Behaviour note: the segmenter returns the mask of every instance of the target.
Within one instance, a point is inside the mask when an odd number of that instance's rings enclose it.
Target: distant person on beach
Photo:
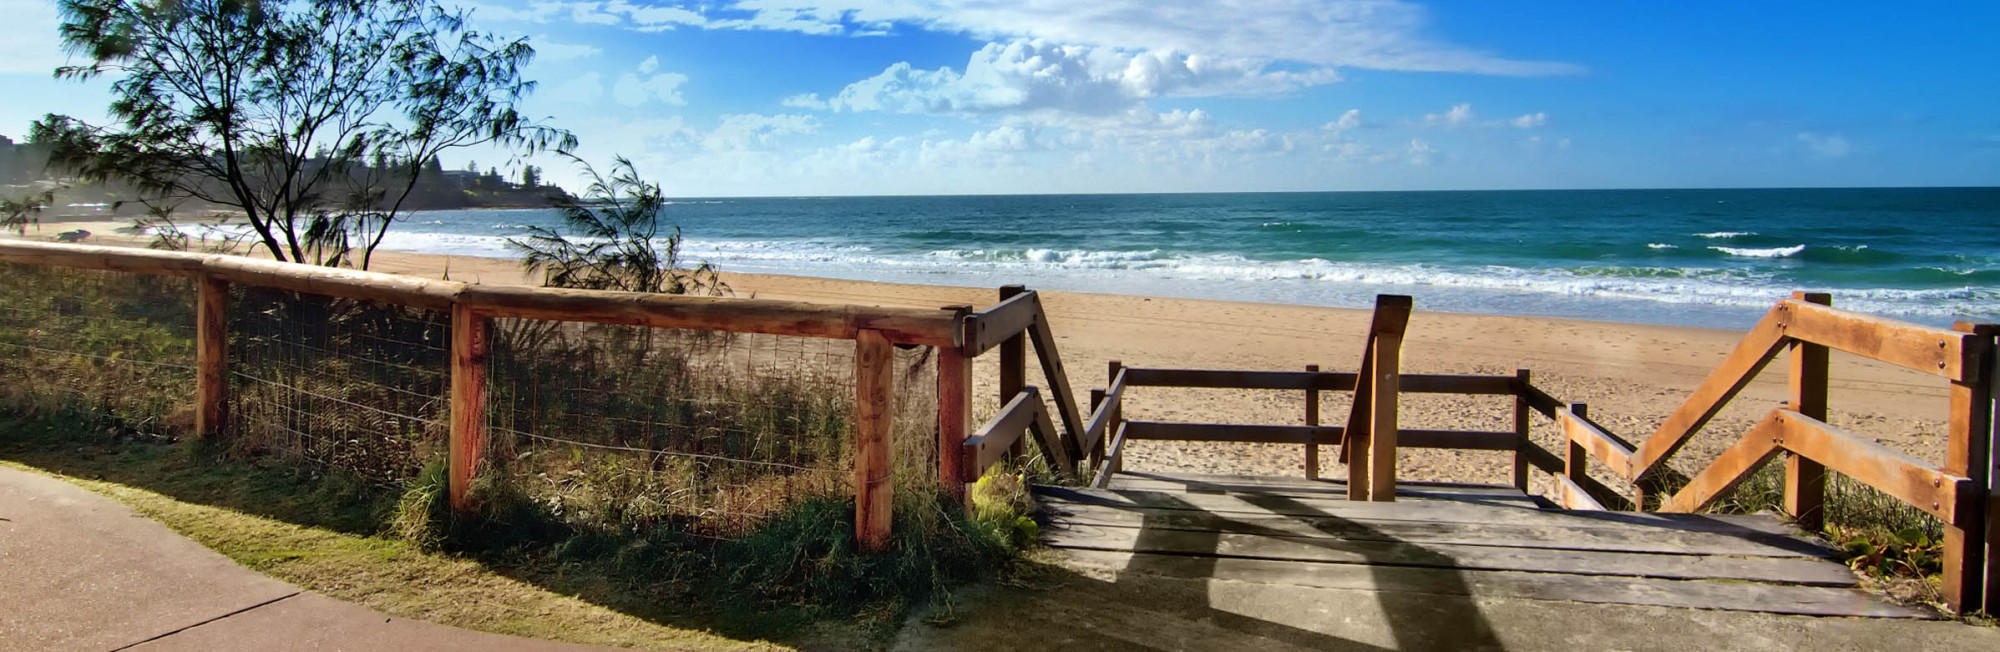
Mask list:
[[[55,242],[68,243],[80,242],[90,237],[91,232],[83,229],[77,229],[77,230],[62,232],[54,236]]]

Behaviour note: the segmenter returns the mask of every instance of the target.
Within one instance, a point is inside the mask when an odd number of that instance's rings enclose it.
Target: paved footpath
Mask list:
[[[309,592],[245,568],[113,500],[53,477],[0,467],[0,650],[425,650],[568,651],[601,649],[491,634],[396,618]]]

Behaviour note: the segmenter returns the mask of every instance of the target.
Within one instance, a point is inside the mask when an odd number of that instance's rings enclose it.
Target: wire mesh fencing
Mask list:
[[[172,439],[191,432],[194,418],[188,395],[194,381],[194,284],[186,279],[101,271],[0,263],[0,274],[8,280],[9,290],[0,293],[0,402],[21,413],[68,409],[114,419],[127,432]]]
[[[443,458],[448,417],[450,315],[440,311],[259,288],[233,287],[229,308],[231,407],[226,438],[238,450],[348,471],[380,484],[394,485],[419,473],[427,461]]]
[[[744,534],[768,517],[806,498],[850,495],[853,485],[854,343],[842,340],[497,318],[494,322],[488,366],[491,436],[487,453],[489,481],[504,482],[555,515],[580,522],[638,528],[670,524],[693,534],[726,538]],[[934,398],[926,406],[920,389],[896,392],[898,456],[906,482],[922,482],[916,467],[935,464],[934,446],[926,447],[934,427]],[[925,349],[899,354],[899,388],[924,384]]]

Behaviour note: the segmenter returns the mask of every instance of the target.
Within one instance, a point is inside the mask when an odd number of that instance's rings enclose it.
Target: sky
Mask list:
[[[2000,3],[1718,2],[1406,2],[1390,0],[967,0],[481,0],[462,3],[479,29],[527,37],[539,54],[525,73],[540,84],[524,108],[576,133],[583,158],[601,164],[623,154],[674,196],[718,196],[1679,187],[2000,186],[2000,49],[1991,38]],[[0,0],[16,29],[0,46],[0,132],[17,138],[48,111],[101,121],[108,98],[104,82],[54,81],[49,72],[64,61],[52,1]],[[502,152],[464,152],[445,159],[446,167],[517,165]],[[569,164],[542,158],[551,180],[574,180]]]

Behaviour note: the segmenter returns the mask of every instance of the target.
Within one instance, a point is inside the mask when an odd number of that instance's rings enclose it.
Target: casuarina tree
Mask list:
[[[248,224],[253,245],[279,260],[365,268],[423,175],[437,171],[439,153],[462,148],[500,148],[518,155],[573,148],[573,136],[522,114],[516,104],[534,88],[520,73],[535,53],[526,41],[483,33],[466,24],[466,14],[429,0],[63,0],[61,36],[71,54],[84,63],[57,69],[58,78],[111,80],[110,124],[96,125],[53,113],[36,124],[36,137],[58,143],[51,160],[86,178],[125,181],[168,203],[192,200],[227,209]]]

